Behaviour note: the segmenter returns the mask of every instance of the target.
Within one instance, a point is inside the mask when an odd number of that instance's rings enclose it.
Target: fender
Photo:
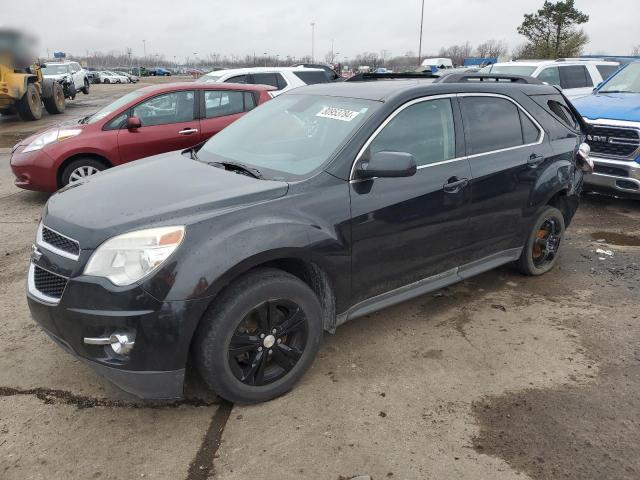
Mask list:
[[[537,210],[541,206],[545,205],[560,191],[565,190],[572,193],[576,187],[576,168],[575,163],[571,157],[571,154],[563,154],[548,167],[547,167],[537,179],[535,184],[531,191],[530,205]]]

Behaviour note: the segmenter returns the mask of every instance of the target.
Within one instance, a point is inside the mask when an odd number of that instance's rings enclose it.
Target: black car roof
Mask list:
[[[501,93],[505,94],[521,92],[527,95],[558,94],[555,87],[547,85],[488,82],[442,83],[433,83],[433,80],[413,79],[409,80],[385,80],[354,82],[326,83],[316,84],[298,88],[284,95],[293,95],[300,94],[330,96],[365,99],[385,102],[399,96],[429,95],[459,93]]]

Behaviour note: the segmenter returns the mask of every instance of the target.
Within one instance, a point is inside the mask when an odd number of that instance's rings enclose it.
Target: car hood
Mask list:
[[[61,129],[62,128],[70,128],[83,130],[87,128],[88,124],[82,124],[78,122],[83,118],[79,117],[51,125],[36,132],[24,138],[19,139],[19,141],[14,145],[14,149],[20,146],[25,146],[29,144],[39,136],[47,132]],[[64,141],[72,141],[75,137],[70,138]]]
[[[640,122],[640,94],[630,93],[598,93],[583,97],[571,101],[582,116],[592,120],[603,119],[608,119],[628,121]]]
[[[288,186],[287,182],[255,179],[188,158],[177,151],[151,157],[108,170],[77,184],[64,188],[49,199],[42,220],[47,226],[79,241],[83,249],[93,249],[110,237],[130,231],[155,226],[185,224],[245,205],[280,197],[286,194]]]

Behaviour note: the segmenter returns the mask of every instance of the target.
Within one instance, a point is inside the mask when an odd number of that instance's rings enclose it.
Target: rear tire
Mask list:
[[[16,111],[22,120],[29,121],[39,120],[42,116],[42,102],[39,91],[34,84],[30,83],[27,87],[27,90],[21,99],[16,104]]]
[[[78,158],[67,165],[63,171],[61,177],[61,186],[64,187],[70,183],[74,183],[96,174],[108,168],[103,163],[96,159],[87,157],[88,158]]]
[[[84,80],[84,85],[82,89],[81,90],[83,94],[88,95],[90,90],[90,83],[86,77]]]
[[[318,350],[322,334],[322,309],[317,297],[307,284],[291,274],[275,269],[260,269],[249,273],[234,282],[217,297],[203,317],[195,337],[195,363],[203,379],[212,390],[222,397],[234,403],[254,403],[268,401],[289,391],[310,366]]]
[[[43,99],[44,106],[46,110],[49,114],[60,114],[64,112],[66,107],[64,94],[63,87],[59,83],[55,82],[52,88],[52,96],[48,98]]]
[[[548,205],[539,215],[528,237],[524,248],[518,261],[519,270],[524,274],[534,276],[541,275],[552,269],[556,265],[558,251],[565,231],[565,224],[563,214],[556,208]]]

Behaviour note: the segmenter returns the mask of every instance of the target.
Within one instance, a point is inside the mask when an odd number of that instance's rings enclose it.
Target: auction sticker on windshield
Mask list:
[[[340,108],[332,107],[326,107],[322,108],[322,110],[315,115],[318,117],[320,117],[333,119],[350,122],[361,112],[359,111],[354,111]]]

